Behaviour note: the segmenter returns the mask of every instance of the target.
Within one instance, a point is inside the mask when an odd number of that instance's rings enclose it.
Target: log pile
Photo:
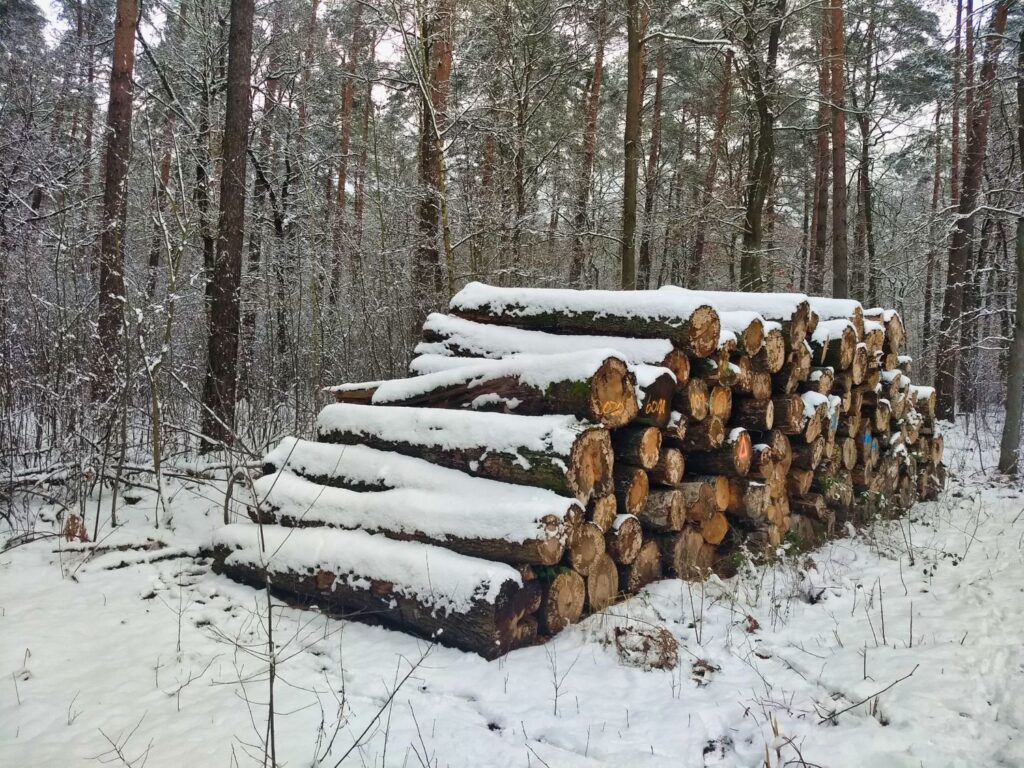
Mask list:
[[[769,559],[786,543],[807,547],[830,537],[839,526],[902,512],[918,500],[935,498],[945,480],[942,437],[935,426],[935,392],[910,383],[910,359],[900,354],[905,334],[899,314],[848,301],[789,294],[724,293],[673,288],[628,292],[498,288],[472,283],[453,298],[448,313],[428,316],[407,378],[339,385],[319,417],[316,442],[288,438],[265,458],[265,474],[254,484],[253,526],[229,526],[213,544],[215,569],[336,612],[352,612],[492,658],[552,634],[667,575],[687,579],[728,572],[738,555]]]

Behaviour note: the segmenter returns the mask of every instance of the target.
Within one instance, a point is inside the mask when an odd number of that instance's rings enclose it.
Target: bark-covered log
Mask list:
[[[712,496],[708,497],[708,506],[711,511],[724,511],[728,508],[730,494],[729,483],[731,476],[725,475],[696,475],[688,478],[687,481],[693,483],[701,483],[709,486],[712,492]]]
[[[569,417],[555,416],[529,416],[396,407],[337,404],[324,407],[318,418],[318,440],[349,445],[360,444],[422,458],[439,465],[505,482],[547,488],[585,501],[592,495],[610,492],[612,484],[612,449],[608,432]]]
[[[774,428],[785,434],[798,434],[802,431],[804,424],[803,418],[804,408],[802,399],[797,395],[791,394],[772,398],[774,414]]]
[[[682,495],[685,519],[698,523],[715,512],[718,507],[718,498],[716,486],[706,480],[695,479],[684,482],[679,489]]]
[[[591,569],[586,578],[586,593],[585,608],[588,613],[600,612],[615,602],[619,589],[618,569],[613,559],[607,554],[603,553]]]
[[[763,401],[770,400],[772,395],[772,381],[771,374],[765,372],[752,370],[745,376],[744,380],[732,387],[734,393],[741,396],[753,397],[756,400]]]
[[[719,314],[706,303],[664,291],[569,291],[541,288],[501,288],[471,282],[451,299],[450,308],[453,314],[470,320],[566,334],[584,333],[645,338],[666,338],[692,356],[705,357],[717,349],[720,330]]]
[[[640,405],[635,419],[636,423],[659,427],[663,427],[668,424],[671,414],[673,400],[677,386],[677,380],[667,369],[651,366],[635,366],[631,368],[636,379]]]
[[[761,400],[750,398],[737,398],[733,400],[731,415],[729,421],[729,427],[741,427],[748,430],[760,432],[770,431],[774,424],[774,405],[771,400]]]
[[[729,499],[726,511],[731,516],[757,520],[763,519],[768,502],[768,491],[765,484],[745,478],[729,478]]]
[[[398,542],[356,531],[293,529],[237,524],[223,528],[214,535],[212,554],[214,571],[259,588],[270,584],[272,589],[309,601],[327,612],[378,619],[388,625],[492,659],[533,641],[537,632],[531,616],[541,603],[538,583],[526,581],[510,566],[467,557],[413,542]]]
[[[248,510],[255,522],[302,528],[325,527],[382,534],[391,539],[432,544],[465,555],[514,564],[520,563],[550,565],[561,560],[566,529],[566,515],[579,515],[580,509],[568,499],[561,502],[545,499],[534,502],[515,487],[506,495],[476,496],[465,493],[431,490],[396,489],[376,492],[358,492],[318,485],[296,476],[276,472],[255,480],[253,490],[259,503]]]
[[[604,349],[552,355],[524,355],[501,360],[462,358],[441,358],[439,362],[453,362],[454,366],[410,378],[342,385],[328,388],[338,402],[365,402],[366,393],[373,392],[368,401],[374,405],[467,409],[526,415],[568,414],[612,428],[629,424],[639,413],[636,380],[623,359]],[[666,371],[665,377],[669,382],[672,378]]]
[[[655,531],[675,531],[681,529],[687,515],[687,504],[684,492],[680,489],[655,489],[648,494],[646,502],[636,515],[645,528]]]
[[[713,306],[720,312],[753,312],[759,314],[763,319],[779,323],[785,336],[797,344],[802,343],[810,327],[812,319],[811,306],[806,296],[797,294],[742,292],[725,292],[684,289],[666,285],[662,290],[666,292],[678,293],[689,297],[693,300],[702,300]]]
[[[814,472],[810,469],[806,469],[797,467],[793,467],[786,476],[786,483],[787,491],[790,496],[802,495],[808,493],[811,489]]]
[[[690,526],[676,534],[656,537],[657,545],[665,569],[669,574],[685,580],[700,580],[706,577],[710,572],[713,559],[713,548],[707,545],[699,528]]]
[[[809,442],[792,442],[793,466],[803,469],[812,470],[816,468],[822,461],[825,456],[825,451],[826,443],[825,439],[820,436]]]
[[[643,544],[643,531],[641,521],[634,515],[618,515],[605,535],[606,551],[616,563],[623,565],[629,565],[638,555]]]
[[[690,470],[697,473],[715,475],[729,475],[744,476],[749,471],[752,457],[752,444],[749,432],[741,428],[734,428],[730,433],[723,446],[719,449],[707,451],[695,451],[688,454],[687,461]]]
[[[661,432],[657,427],[647,426],[638,426],[619,429],[612,432],[611,438],[616,461],[640,467],[646,470],[654,467],[657,463],[660,455],[662,438]]]
[[[580,619],[583,613],[586,595],[586,587],[584,579],[579,573],[567,568],[557,568],[548,573],[543,573],[540,580],[543,584],[543,597],[538,614],[541,631],[549,635],[554,635]]]
[[[637,556],[632,563],[619,569],[619,582],[620,590],[627,594],[634,594],[648,584],[658,580],[662,575],[662,563],[657,542],[648,539],[642,546]]]
[[[684,352],[675,348],[667,338],[632,338],[619,336],[567,335],[481,323],[450,315],[431,313],[423,324],[423,341],[414,349],[417,356],[410,365],[410,373],[421,374],[435,370],[435,364],[427,356],[475,357],[497,359],[526,354],[555,355],[586,350],[615,350],[631,365],[650,365],[668,368],[676,377],[680,385],[689,379],[689,359]]]
[[[684,454],[675,448],[665,446],[660,450],[658,461],[648,472],[650,483],[655,484],[672,486],[682,482],[685,472],[685,461]]]
[[[681,440],[669,435],[664,435],[663,444],[678,448],[685,453],[693,451],[706,451],[713,450],[722,446],[726,438],[726,430],[722,420],[712,416],[708,416],[703,421],[688,425],[686,433]]]
[[[638,514],[643,507],[647,499],[649,491],[649,481],[646,470],[621,464],[614,467],[614,487],[619,513]]]
[[[868,373],[869,357],[866,345],[862,343],[858,343],[855,349],[854,357],[852,362],[848,369],[850,373],[852,384],[857,385],[863,383]]]
[[[812,354],[812,365],[817,366],[830,366],[835,369],[842,370],[848,369],[852,365],[858,339],[854,325],[847,320],[840,319],[820,322],[809,342]]]

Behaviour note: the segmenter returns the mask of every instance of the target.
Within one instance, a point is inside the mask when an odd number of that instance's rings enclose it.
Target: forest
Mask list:
[[[1018,302],[1021,295],[1024,56],[1021,9],[1009,1],[837,0],[803,4],[778,0],[724,0],[712,3],[405,0],[61,0],[4,0],[0,14],[0,448],[10,473],[51,467],[77,477],[141,462],[151,464],[224,449],[227,463],[252,461],[279,435],[308,431],[330,384],[401,376],[423,320],[469,281],[534,287],[653,288],[668,284],[704,289],[791,292],[858,298],[865,307],[895,307],[905,319],[916,382],[937,384],[939,417],[1007,412],[1003,467],[1017,463],[1024,345]]]

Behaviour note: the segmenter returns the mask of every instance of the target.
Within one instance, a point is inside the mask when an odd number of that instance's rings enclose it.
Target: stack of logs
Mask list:
[[[554,633],[667,575],[687,579],[728,572],[743,558],[770,559],[785,542],[804,547],[823,541],[842,525],[903,511],[920,499],[933,499],[944,483],[943,444],[935,425],[933,389],[911,385],[901,317],[892,310],[865,310],[854,301],[781,294],[722,293],[674,288],[629,292],[499,288],[472,283],[453,298],[448,315],[429,315],[407,378],[331,387],[338,404],[326,406],[318,421],[318,443],[289,439],[268,457],[251,515],[270,536],[289,542],[285,529],[315,526],[321,538],[358,530],[377,540],[402,541],[403,551],[379,556],[425,560],[446,550],[467,561],[451,564],[485,574],[469,602],[450,598],[443,609],[387,570],[335,554],[356,542],[337,540],[331,557],[291,557],[272,573],[272,585],[333,610],[356,610],[490,658]],[[240,579],[264,584],[272,567],[238,555],[248,540],[237,531],[220,538],[214,553],[216,567]]]

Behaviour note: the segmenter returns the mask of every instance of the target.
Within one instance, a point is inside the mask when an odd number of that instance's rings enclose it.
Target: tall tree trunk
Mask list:
[[[823,294],[827,244],[830,161],[831,86],[830,82],[831,60],[831,9],[825,6],[822,11],[822,23],[820,44],[818,127],[816,134],[814,199],[812,219],[813,234],[808,269],[808,292],[814,295]]]
[[[152,300],[155,294],[163,240],[163,230],[161,219],[166,207],[169,194],[169,187],[172,158],[173,136],[173,116],[169,111],[164,120],[164,145],[160,162],[158,179],[154,189],[153,200],[153,234],[151,240],[148,262],[149,274],[147,285],[147,297]]]
[[[831,43],[830,80],[832,111],[832,165],[833,263],[833,297],[849,298],[849,281],[846,172],[844,59],[844,17],[842,0],[832,0],[831,11]]]
[[[935,124],[935,156],[931,208],[930,244],[927,258],[924,302],[923,335],[924,381],[932,371],[931,357],[932,351],[933,302],[934,296],[935,273],[938,260],[938,213],[941,189],[942,154],[941,125],[941,103],[936,107]]]
[[[373,82],[368,79],[363,96],[363,104],[360,151],[357,160],[355,194],[353,205],[353,240],[357,254],[355,258],[360,259],[359,253],[362,242],[363,219],[365,204],[365,185],[369,153],[370,133],[370,118],[374,105],[372,97]],[[369,55],[371,63],[375,57],[376,41],[372,41],[370,46]]]
[[[100,244],[97,396],[105,399],[114,387],[114,376],[121,364],[121,337],[124,321],[125,286],[123,253],[127,202],[127,179],[131,150],[131,127],[133,104],[133,87],[134,49],[137,8],[136,0],[118,0],[115,17],[107,123],[103,209],[103,227]]]
[[[740,290],[753,291],[763,290],[762,247],[764,208],[771,183],[775,153],[774,130],[774,115],[777,80],[776,66],[780,36],[785,14],[785,0],[776,0],[768,27],[768,41],[763,74],[759,62],[761,42],[755,37],[753,25],[748,23],[744,44],[748,65],[747,69],[756,119],[756,137],[751,135],[751,162],[748,170],[744,209],[744,219],[740,268]]]
[[[955,27],[954,58],[953,63],[951,149],[950,174],[950,198],[952,207],[957,208],[959,201],[960,128],[961,48],[963,0],[957,0]]]
[[[651,243],[654,227],[654,212],[658,183],[662,114],[662,97],[664,74],[664,47],[658,49],[656,63],[655,86],[652,108],[650,145],[647,168],[644,209],[644,225],[639,252],[637,285],[643,290],[649,287],[651,270]]]
[[[317,26],[317,17],[320,0],[311,0],[311,6],[309,22],[307,29],[306,47],[302,57],[298,105],[298,132],[301,146],[303,142],[307,120],[307,111],[309,83],[313,57],[314,57]],[[356,13],[361,12],[361,4],[357,3]]]
[[[951,421],[955,415],[956,384],[960,361],[959,332],[963,302],[963,288],[969,255],[973,240],[974,212],[982,182],[982,172],[986,150],[989,116],[998,55],[1008,13],[1009,0],[1000,0],[995,7],[987,40],[981,74],[979,96],[976,108],[973,97],[967,99],[967,124],[966,159],[963,180],[950,248],[936,368],[937,416]]]
[[[627,74],[625,128],[624,133],[624,170],[623,193],[622,244],[620,266],[620,284],[623,289],[630,290],[636,288],[635,238],[637,211],[637,186],[640,145],[641,115],[643,84],[643,46],[641,24],[640,0],[627,0]]]
[[[584,232],[587,226],[587,208],[596,148],[597,126],[601,86],[603,78],[604,52],[606,34],[606,15],[602,4],[597,16],[594,60],[589,89],[584,111],[584,122],[582,144],[582,157],[579,176],[577,180],[575,207],[573,218],[573,234],[570,261],[569,282],[572,287],[581,287],[586,254],[584,246]]]
[[[999,471],[1015,476],[1019,470],[1019,451],[1021,439],[1022,412],[1024,408],[1024,217],[1017,217],[1017,223],[1015,244],[1016,282],[1015,321],[1007,362],[1006,393],[1006,410],[1000,446]],[[1016,79],[1017,115],[1017,134],[1018,156],[1024,160],[1024,32],[1021,33],[1018,43],[1018,55]]]
[[[421,95],[421,113],[419,159],[421,194],[417,207],[418,237],[416,260],[414,266],[414,283],[425,289],[423,298],[427,300],[443,292],[443,277],[437,243],[439,223],[443,213],[444,177],[441,136],[447,111],[448,90],[452,64],[451,26],[454,22],[454,0],[441,0],[435,13],[423,19],[421,31],[421,81],[424,86]],[[413,330],[417,334],[426,306],[422,306]]]
[[[203,396],[204,412],[202,433],[207,440],[203,449],[210,450],[220,443],[231,443],[233,437],[240,317],[240,296],[241,262],[244,234],[246,191],[246,158],[251,110],[250,85],[254,0],[231,0],[230,15],[225,122],[222,146],[223,167],[220,190],[220,208],[216,253],[212,281],[212,297],[209,320],[207,369]]]
[[[356,2],[353,14],[353,30],[347,55],[339,121],[340,129],[340,155],[336,191],[334,233],[334,257],[331,276],[330,297],[331,304],[336,304],[340,293],[342,265],[345,252],[349,251],[351,276],[354,280],[356,276],[356,249],[350,248],[346,241],[347,236],[346,217],[347,186],[356,70],[361,43],[362,29],[361,23],[362,3]]]
[[[726,52],[723,67],[723,77],[717,102],[716,118],[709,158],[698,208],[698,219],[694,239],[694,245],[691,264],[698,265],[702,264],[706,242],[708,210],[713,199],[718,164],[724,133],[728,118],[732,83],[731,78],[735,51],[730,47]]]

